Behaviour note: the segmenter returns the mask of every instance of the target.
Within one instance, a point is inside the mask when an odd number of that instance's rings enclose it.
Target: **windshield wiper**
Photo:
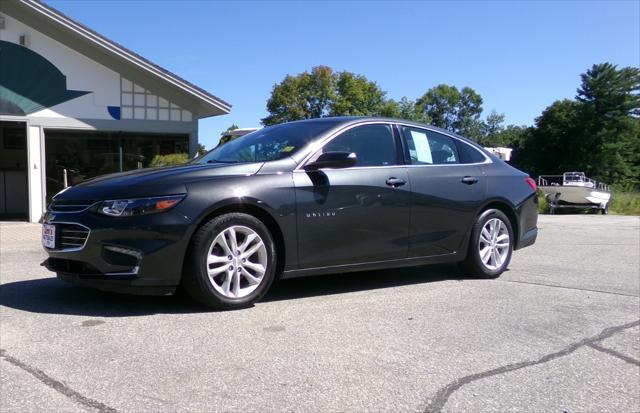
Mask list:
[[[240,161],[236,160],[223,160],[211,159],[206,162],[208,163],[229,163],[227,164],[236,163],[240,163]]]

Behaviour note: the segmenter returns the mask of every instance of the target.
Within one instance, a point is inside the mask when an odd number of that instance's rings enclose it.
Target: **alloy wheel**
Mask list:
[[[484,266],[488,269],[494,271],[500,269],[505,262],[509,253],[510,243],[509,231],[505,223],[501,220],[497,218],[492,218],[486,222],[483,226],[479,236],[478,249],[480,258]]]
[[[253,230],[245,226],[231,226],[218,234],[211,243],[208,252],[206,264],[207,273],[212,285],[217,292],[228,298],[242,298],[252,293],[261,284],[267,269],[268,258],[266,246],[260,236]]]

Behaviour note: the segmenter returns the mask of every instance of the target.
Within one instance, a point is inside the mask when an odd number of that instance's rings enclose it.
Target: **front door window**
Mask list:
[[[332,140],[323,147],[322,153],[331,152],[351,152],[356,154],[357,158],[356,166],[388,166],[396,164],[396,153],[394,139],[389,125],[381,124],[372,124],[353,128],[343,133]]]

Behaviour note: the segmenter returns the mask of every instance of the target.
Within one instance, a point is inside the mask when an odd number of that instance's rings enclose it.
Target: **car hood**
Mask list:
[[[186,184],[204,179],[219,178],[234,176],[248,176],[256,174],[264,163],[223,164],[215,163],[213,164],[190,164],[179,166],[141,169],[105,175],[90,179],[70,188],[55,196],[55,200],[102,200],[112,198],[119,198],[153,196],[186,193]]]

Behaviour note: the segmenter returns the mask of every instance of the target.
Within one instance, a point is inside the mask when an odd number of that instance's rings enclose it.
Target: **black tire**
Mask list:
[[[269,231],[263,223],[253,216],[241,213],[228,213],[214,218],[200,227],[193,236],[187,255],[185,263],[185,271],[183,275],[181,285],[184,289],[195,301],[212,308],[222,310],[231,310],[249,307],[261,299],[270,287],[275,277],[276,265],[276,256],[275,245]],[[207,258],[210,246],[218,235],[232,226],[241,226],[249,228],[259,235],[266,248],[267,261],[266,270],[261,281],[256,289],[246,296],[238,298],[231,298],[224,295],[215,289],[207,273]]]
[[[488,209],[480,214],[475,223],[472,229],[466,258],[459,265],[464,274],[480,278],[491,279],[499,277],[505,271],[509,264],[513,252],[514,236],[512,227],[510,222],[506,215],[501,211],[496,209]],[[479,250],[480,236],[482,229],[488,221],[495,218],[499,219],[506,227],[509,237],[509,243],[507,255],[501,265],[496,269],[487,268],[481,259]]]

